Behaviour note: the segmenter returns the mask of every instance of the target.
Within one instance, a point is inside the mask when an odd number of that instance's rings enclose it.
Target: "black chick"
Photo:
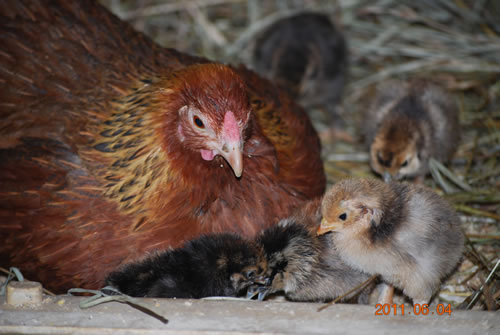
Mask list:
[[[234,234],[209,234],[188,242],[182,247],[164,251],[146,258],[139,262],[127,264],[107,277],[106,284],[112,286],[125,294],[136,297],[195,298],[200,298],[210,296],[237,296],[245,293],[248,286],[254,283],[253,279],[266,267],[261,263],[262,258],[261,254],[254,244]]]
[[[343,262],[336,252],[331,239],[326,236],[316,236],[316,230],[321,219],[318,209],[315,209],[312,216],[300,213],[281,221],[276,225],[265,230],[257,239],[257,244],[263,249],[268,268],[264,278],[257,280],[260,284],[267,281],[266,285],[252,285],[248,290],[248,297],[259,294],[259,300],[263,300],[267,295],[278,292],[283,291],[288,299],[296,301],[322,302],[331,300],[344,294],[356,286],[367,280],[369,276],[362,272],[354,269]],[[315,207],[319,207],[318,201],[314,201]],[[348,296],[344,300],[352,297]]]
[[[346,80],[348,63],[346,42],[342,34],[325,14],[306,12],[282,19],[268,27],[256,40],[253,48],[252,65],[257,72],[290,91],[305,107],[313,107],[321,105],[329,107],[339,103]]]

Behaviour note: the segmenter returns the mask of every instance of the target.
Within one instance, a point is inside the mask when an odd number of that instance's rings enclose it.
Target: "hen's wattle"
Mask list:
[[[58,291],[74,286],[99,287],[106,274],[121,264],[139,258],[147,251],[180,245],[187,240],[208,232],[234,232],[249,236],[276,222],[305,200],[322,194],[325,184],[318,137],[304,111],[284,93],[245,68],[233,68],[160,47],[92,1],[67,2],[63,1],[2,1],[0,5],[0,84],[0,135],[0,232],[3,241],[0,247],[1,266],[17,265],[29,279],[41,280],[48,288]]]

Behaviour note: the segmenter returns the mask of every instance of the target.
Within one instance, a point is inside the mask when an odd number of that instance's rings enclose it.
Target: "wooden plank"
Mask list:
[[[84,298],[78,297],[61,296],[51,297],[45,296],[43,304],[30,308],[13,307],[5,304],[4,297],[0,297],[0,334],[168,334],[256,334],[332,334],[336,333],[363,334],[372,334],[397,333],[406,335],[417,334],[500,334],[500,313],[477,311],[452,311],[451,314],[437,315],[435,306],[429,307],[435,314],[424,315],[409,315],[407,311],[412,311],[412,306],[406,305],[406,315],[375,316],[375,306],[340,304],[332,306],[321,312],[316,311],[323,304],[273,301],[260,302],[254,301],[228,301],[165,299],[140,299],[146,303],[154,306],[170,321],[165,324],[127,305],[114,302],[100,305],[82,311],[77,304]]]

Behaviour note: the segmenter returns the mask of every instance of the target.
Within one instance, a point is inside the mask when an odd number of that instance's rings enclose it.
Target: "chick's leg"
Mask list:
[[[427,305],[428,307],[429,303],[429,300],[431,299],[413,299],[413,303],[414,307],[416,305],[424,306],[422,305]]]
[[[378,299],[378,303],[383,304],[387,304],[392,305],[393,301],[394,287],[391,285],[384,283],[382,286],[381,292]]]

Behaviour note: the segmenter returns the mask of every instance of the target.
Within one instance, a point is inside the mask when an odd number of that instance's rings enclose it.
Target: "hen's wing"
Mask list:
[[[28,277],[62,287],[82,283],[97,287],[98,279],[119,264],[120,258],[113,258],[113,253],[121,253],[123,259],[138,252],[131,240],[147,238],[132,237],[125,227],[133,225],[130,217],[120,212],[115,204],[102,196],[102,185],[97,181],[92,169],[82,158],[81,151],[95,140],[89,129],[109,118],[113,109],[110,105],[115,97],[122,95],[135,79],[150,75],[161,68],[164,72],[203,60],[159,47],[93,1],[0,1],[0,8],[0,136],[0,228],[3,241],[0,246],[2,265],[19,265]],[[105,244],[96,244],[96,235]]]
[[[171,70],[203,60],[182,54],[172,49],[160,48],[144,35],[135,31],[127,24],[111,14],[101,6],[93,1],[1,1],[0,6],[0,41],[2,48],[0,55],[0,75],[2,86],[0,93],[2,128],[2,147],[15,140],[17,135],[47,138],[53,138],[57,134],[69,134],[68,128],[75,127],[74,131],[82,131],[88,121],[103,121],[107,116],[103,111],[112,109],[101,105],[108,103],[131,85],[131,81],[152,74],[158,69]],[[97,104],[100,113],[94,112]],[[75,137],[68,142],[74,143]]]

